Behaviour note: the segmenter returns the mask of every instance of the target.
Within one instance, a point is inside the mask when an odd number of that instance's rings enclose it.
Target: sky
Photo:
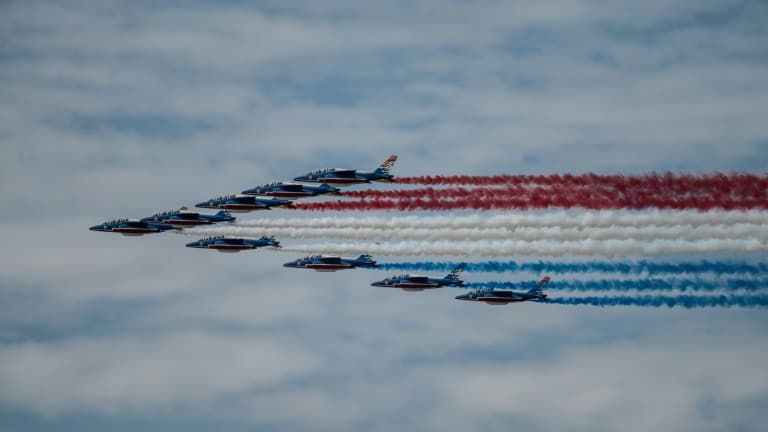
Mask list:
[[[364,270],[323,274],[285,270],[279,264],[298,257],[263,250],[237,254],[209,253],[182,247],[189,238],[170,234],[132,238],[89,232],[87,227],[115,217],[139,217],[320,168],[338,166],[372,169],[392,153],[400,155],[393,174],[614,173],[745,171],[765,174],[768,158],[768,4],[760,1],[417,1],[173,2],[68,1],[0,1],[0,310],[0,431],[58,430],[376,430],[762,431],[768,402],[768,320],[763,310],[733,309],[694,310],[574,307],[527,304],[496,308],[454,301],[451,292],[404,293],[368,286],[383,274]]]

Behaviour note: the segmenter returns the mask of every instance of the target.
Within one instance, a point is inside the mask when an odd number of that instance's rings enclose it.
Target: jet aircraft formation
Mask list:
[[[120,233],[126,236],[139,236],[186,228],[224,223],[232,223],[237,220],[230,212],[245,213],[258,210],[270,210],[274,208],[290,208],[295,199],[340,194],[340,187],[375,182],[393,182],[394,176],[389,172],[398,157],[393,154],[373,171],[361,171],[354,169],[333,168],[316,170],[295,178],[289,182],[273,181],[243,191],[239,194],[223,195],[197,203],[194,207],[220,210],[214,214],[207,214],[191,211],[186,207],[161,212],[139,219],[115,219],[89,228],[93,231]],[[373,287],[395,288],[407,291],[420,291],[444,287],[465,287],[464,281],[460,277],[467,264],[461,263],[443,278],[422,275],[402,274],[371,283]],[[319,272],[330,272],[360,268],[376,269],[377,264],[370,255],[365,254],[355,258],[316,254],[285,263],[286,268],[309,269]],[[479,301],[489,304],[503,304],[526,301],[545,302],[547,297],[542,290],[550,278],[545,277],[527,292],[490,289],[479,289],[454,297],[458,300]],[[233,253],[265,247],[280,248],[280,242],[273,237],[249,238],[230,236],[213,236],[185,244],[191,248],[215,250],[226,253]]]

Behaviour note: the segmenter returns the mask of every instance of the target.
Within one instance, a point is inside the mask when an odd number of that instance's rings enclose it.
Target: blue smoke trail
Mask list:
[[[626,306],[657,307],[666,306],[670,308],[675,307],[691,308],[706,307],[768,307],[768,295],[720,296],[700,296],[682,295],[680,296],[638,296],[598,297],[594,296],[586,297],[564,297],[547,299],[547,303],[567,305],[588,305],[604,307],[609,306]]]
[[[702,260],[697,262],[665,263],[641,260],[634,262],[590,261],[582,262],[562,262],[544,261],[519,263],[514,261],[488,261],[471,263],[467,264],[466,271],[479,272],[522,272],[545,273],[592,273],[599,272],[632,275],[646,274],[651,276],[661,274],[689,274],[712,273],[716,275],[748,274],[755,275],[768,273],[768,263],[723,262]],[[379,263],[376,268],[385,270],[420,271],[451,271],[458,263],[453,262],[397,262],[393,263]]]
[[[613,279],[591,280],[552,280],[545,289],[556,290],[579,291],[631,291],[670,290],[700,292],[708,292],[724,290],[742,290],[754,292],[768,289],[768,279],[764,278],[754,279],[734,279],[712,280],[690,279],[673,279],[643,279],[633,280]],[[465,287],[471,289],[488,288],[506,290],[526,290],[535,286],[536,281],[519,282],[499,281],[488,281],[484,282],[467,283]]]

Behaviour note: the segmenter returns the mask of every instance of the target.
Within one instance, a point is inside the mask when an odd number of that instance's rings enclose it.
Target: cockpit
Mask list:
[[[207,243],[216,241],[224,238],[224,236],[208,236],[210,237],[206,237],[200,240],[200,242]]]
[[[308,175],[312,176],[313,175],[319,175],[324,174],[335,171],[335,169],[327,168],[322,168],[324,169],[320,169],[309,172]]]
[[[177,215],[181,211],[177,210],[166,210],[161,212],[160,212],[153,215],[153,218],[157,219],[169,216]]]
[[[224,201],[235,198],[235,195],[224,195],[213,198],[212,198],[208,201],[212,202],[216,201],[216,202],[220,201]]]

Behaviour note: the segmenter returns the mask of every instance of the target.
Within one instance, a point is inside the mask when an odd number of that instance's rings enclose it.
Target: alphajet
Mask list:
[[[231,215],[228,211],[222,210],[213,215],[203,214],[196,212],[188,211],[186,207],[183,207],[178,210],[174,210],[157,213],[148,217],[142,218],[141,221],[153,223],[161,223],[184,227],[214,224],[220,222],[233,222],[237,219]]]
[[[313,171],[303,176],[295,177],[293,181],[317,183],[326,183],[331,185],[344,186],[363,183],[369,183],[373,181],[386,182],[391,182],[395,177],[389,172],[397,158],[397,155],[392,155],[376,169],[372,171],[359,171],[355,169],[330,168]]]
[[[543,293],[543,287],[549,282],[550,278],[546,276],[537,283],[535,287],[526,292],[519,292],[504,290],[498,290],[486,288],[475,290],[465,294],[456,296],[455,299],[459,300],[476,301],[481,301],[489,304],[500,305],[526,301],[547,302],[547,295]]]
[[[420,275],[403,275],[387,278],[383,280],[372,283],[370,286],[392,288],[399,288],[408,291],[422,291],[426,289],[432,289],[447,286],[456,286],[454,287],[464,286],[464,282],[459,278],[466,265],[464,262],[457,266],[447,275],[443,278],[436,278]]]
[[[312,197],[327,194],[338,194],[341,190],[324,183],[317,186],[313,186],[290,182],[271,182],[243,191],[242,194],[249,195],[255,195],[270,196],[278,198],[292,198],[294,199],[308,197]]]
[[[126,236],[140,236],[148,234],[158,233],[178,228],[168,224],[160,223],[152,223],[134,219],[115,219],[101,224],[90,227],[89,230],[94,231],[119,233]]]
[[[376,264],[370,255],[361,255],[357,258],[344,258],[337,256],[314,255],[295,260],[284,264],[283,267],[294,268],[311,269],[320,272],[333,272],[339,270],[353,269],[358,267],[375,268]]]
[[[211,249],[226,253],[233,253],[245,250],[257,249],[263,247],[270,247],[281,248],[280,243],[273,237],[262,237],[258,239],[219,236],[200,239],[200,240],[186,244],[187,247],[206,249]]]
[[[213,198],[195,205],[199,208],[221,209],[236,212],[247,212],[255,210],[269,210],[273,207],[290,207],[293,201],[274,198],[265,199],[247,195],[229,195]]]

